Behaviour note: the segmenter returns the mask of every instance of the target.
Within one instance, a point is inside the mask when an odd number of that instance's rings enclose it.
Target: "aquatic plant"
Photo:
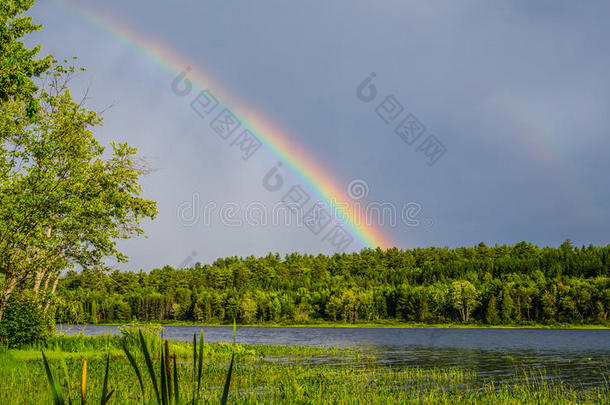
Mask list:
[[[65,381],[68,387],[67,394],[67,402],[60,382],[51,369],[43,350],[41,350],[45,370],[47,379],[52,395],[53,400],[55,405],[61,405],[72,404],[70,377],[66,363],[62,357],[62,365],[65,376]],[[110,356],[108,353],[106,360],[106,364],[104,376],[102,392],[100,400],[100,405],[106,405],[114,393],[114,389],[109,391],[108,384],[108,380],[110,360]],[[80,394],[81,404],[83,405],[87,403],[86,390],[87,361],[83,360]]]
[[[144,379],[138,362],[129,349],[130,339],[122,339],[120,343],[125,355],[134,371],[139,383],[142,403],[147,403],[148,397],[144,382],[149,380],[154,392],[154,398],[159,405],[178,405],[182,403],[179,373],[176,360],[176,355],[171,353],[169,341],[164,340],[157,358],[153,358],[149,344],[155,345],[157,337],[153,335],[146,336],[142,329],[137,329],[140,350],[144,360],[149,379]],[[71,378],[64,357],[60,355],[60,359],[64,375],[64,382],[68,392],[64,395],[60,380],[53,373],[43,350],[41,350],[43,362],[49,386],[55,405],[72,404],[71,393]],[[201,402],[201,383],[203,375],[204,339],[201,330],[198,349],[196,334],[193,335],[193,345],[192,394],[190,398],[185,398],[184,404],[194,404]],[[110,350],[106,356],[106,363],[100,405],[106,405],[116,390],[109,390],[108,383],[110,360]],[[227,404],[235,357],[235,352],[233,352],[224,385],[221,404]],[[85,404],[87,400],[87,388],[86,384],[87,368],[86,360],[83,360],[80,395],[81,404]],[[158,378],[154,368],[159,369]],[[235,326],[234,328],[234,343],[235,341]],[[158,365],[155,367],[155,359]]]

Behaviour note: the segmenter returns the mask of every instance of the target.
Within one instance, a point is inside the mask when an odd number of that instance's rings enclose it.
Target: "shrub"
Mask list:
[[[153,324],[138,325],[132,322],[131,324],[121,325],[117,328],[122,335],[121,338],[128,347],[132,349],[136,349],[140,347],[140,332],[153,353],[157,353],[161,348],[163,342],[159,335],[163,331],[163,327],[161,325]]]
[[[45,312],[42,302],[36,297],[29,292],[24,292],[20,294],[14,294],[9,301],[5,309],[0,326],[0,339],[10,347],[20,346],[43,341],[54,335],[55,329],[54,321],[49,312]]]

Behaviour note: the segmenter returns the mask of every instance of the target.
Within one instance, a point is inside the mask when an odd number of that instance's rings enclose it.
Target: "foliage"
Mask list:
[[[121,262],[126,257],[116,249],[116,239],[142,234],[139,224],[142,219],[156,216],[156,203],[139,197],[142,191],[138,181],[143,172],[134,160],[136,150],[125,144],[111,144],[112,152],[108,158],[103,158],[104,149],[93,136],[90,128],[101,122],[96,113],[85,109],[73,101],[69,91],[62,83],[53,82],[51,94],[43,90],[40,96],[41,106],[35,122],[5,137],[0,147],[10,157],[11,162],[0,181],[0,260],[6,281],[5,294],[14,283],[34,280],[38,286],[42,277],[56,277],[60,270],[73,265],[88,266],[99,265],[105,257],[111,256]],[[59,65],[56,69],[61,76],[67,73]],[[17,109],[11,113],[18,117],[21,112]]]
[[[92,129],[101,124],[101,117],[73,99],[67,86],[77,69],[66,60],[61,63],[51,58],[34,60],[38,47],[28,50],[20,41],[24,34],[37,30],[39,26],[32,25],[30,17],[17,17],[32,5],[32,1],[12,0],[0,6],[0,146],[0,275],[4,278],[0,298],[0,319],[13,291],[29,288],[36,294],[42,289],[53,294],[61,270],[73,267],[103,267],[106,258],[125,261],[126,257],[116,248],[117,240],[142,235],[141,221],[156,216],[156,203],[141,197],[143,191],[138,181],[147,168],[135,157],[137,150],[125,143],[111,143],[109,154],[93,135]]]
[[[493,325],[497,324],[501,321],[500,320],[497,309],[497,300],[495,296],[496,295],[492,295],[488,303],[485,316],[485,319],[488,324]]]
[[[34,112],[36,105],[35,99],[30,96],[36,92],[37,88],[32,79],[39,76],[49,68],[51,61],[50,56],[40,59],[35,59],[40,49],[40,45],[28,50],[22,40],[25,34],[31,33],[39,30],[41,25],[32,24],[32,17],[20,16],[32,6],[35,0],[4,0],[0,6],[0,104],[12,99],[24,101],[28,111]]]
[[[229,323],[235,316],[240,323],[275,323],[342,322],[351,323],[397,321],[433,323],[528,324],[537,323],[606,324],[610,308],[610,247],[575,247],[565,243],[559,248],[540,248],[523,242],[512,246],[504,246],[449,249],[430,248],[406,250],[392,249],[365,249],[358,253],[313,256],[296,254],[241,258],[235,257],[220,259],[209,265],[194,264],[191,268],[177,269],[168,266],[150,271],[105,273],[90,269],[79,272],[69,272],[59,281],[56,319],[64,323],[93,319],[98,322],[123,322],[127,319],[137,319],[142,322],[165,322],[178,321],[212,323]]]
[[[172,356],[170,351],[168,342],[166,339],[159,358],[159,379],[157,379],[149,349],[141,329],[139,331],[140,347],[145,360],[146,368],[149,377],[154,390],[156,400],[159,405],[176,405],[181,403],[180,394],[180,387],[175,355]],[[195,404],[201,402],[201,384],[203,364],[203,332],[200,333],[199,352],[197,346],[196,334],[193,338],[192,398],[184,400],[186,404]],[[142,398],[142,402],[146,404],[146,392],[143,381],[142,374],[136,360],[124,344],[123,348],[128,359],[136,374],[141,390]],[[223,393],[220,403],[224,405],[228,399],[230,383],[232,375],[235,353],[233,353],[227,376],[225,381]],[[173,360],[173,373],[170,365]]]
[[[60,381],[55,375],[51,369],[43,350],[41,352],[48,383],[52,394],[53,401],[55,405],[61,405],[72,404],[71,393],[69,387],[67,394],[68,401],[66,402]],[[100,405],[106,405],[114,393],[114,390],[108,391],[108,380],[110,360],[109,353],[106,358],[106,364],[104,376],[102,392],[100,400]],[[83,359],[80,393],[81,404],[83,405],[87,403],[86,389],[87,362]],[[70,388],[70,376],[64,361],[62,364],[66,379],[66,383]]]
[[[163,342],[160,336],[163,330],[163,326],[156,324],[139,325],[132,323],[133,324],[120,325],[118,329],[121,335],[122,344],[133,350],[140,347],[140,339],[143,338],[149,348],[154,352],[160,352]]]
[[[41,300],[27,292],[18,295],[14,295],[9,302],[2,320],[0,323],[0,339],[6,342],[9,347],[21,346],[43,341],[54,334],[55,327],[54,322],[49,313],[45,312]]]
[[[478,295],[475,287],[469,281],[455,281],[451,283],[450,294],[450,301],[453,308],[459,311],[462,322],[468,322],[471,312],[478,304],[477,297]]]
[[[142,403],[150,403],[144,381],[150,381],[154,392],[154,398],[159,405],[177,405],[182,403],[194,405],[202,402],[201,385],[203,374],[204,343],[202,332],[198,350],[197,345],[196,335],[193,336],[192,352],[193,356],[191,385],[192,395],[190,399],[181,400],[181,390],[185,390],[179,382],[179,378],[176,355],[171,353],[169,343],[166,339],[159,352],[158,364],[155,368],[153,356],[155,352],[150,350],[142,328],[130,328],[128,334],[133,334],[137,329],[138,344],[145,361],[145,369],[148,373],[149,379],[144,379],[143,374],[136,358],[129,349],[125,339],[121,340],[122,349],[134,372],[140,387]],[[72,404],[71,387],[71,377],[62,355],[61,359],[65,377],[63,385],[67,387],[67,396],[63,392],[61,380],[57,378],[51,369],[45,353],[41,349],[43,362],[52,397],[56,405]],[[116,391],[109,388],[110,351],[107,352],[106,361],[100,404],[105,405]],[[220,403],[225,405],[228,400],[235,356],[233,351]],[[83,360],[80,395],[81,404],[85,404],[87,400],[87,362]],[[154,368],[159,370],[158,378]]]

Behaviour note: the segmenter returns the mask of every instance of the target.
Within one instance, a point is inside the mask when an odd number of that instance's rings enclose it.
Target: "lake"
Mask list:
[[[237,327],[237,342],[243,344],[315,346],[359,349],[375,356],[379,362],[391,367],[410,366],[433,367],[454,366],[474,370],[484,378],[493,378],[496,382],[516,380],[515,370],[524,368],[531,369],[544,368],[546,377],[556,379],[578,386],[597,385],[610,378],[608,374],[608,365],[610,358],[610,330],[546,329],[476,329],[432,328],[340,328],[318,327]],[[118,334],[117,325],[96,325],[80,326],[58,325],[58,329],[72,335],[82,331],[85,335]],[[206,342],[233,342],[233,330],[231,326],[207,326],[203,328]],[[192,341],[193,334],[199,334],[200,326],[165,326],[164,337],[171,340]],[[331,362],[337,359],[316,358],[309,361]]]

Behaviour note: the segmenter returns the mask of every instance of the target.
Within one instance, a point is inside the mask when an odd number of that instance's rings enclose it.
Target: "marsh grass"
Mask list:
[[[183,403],[181,395],[182,387],[180,381],[177,364],[177,356],[170,351],[170,345],[168,340],[160,341],[157,328],[143,327],[141,328],[125,328],[121,330],[123,334],[118,341],[139,383],[141,394],[140,401],[145,404],[155,400],[158,405],[179,405]],[[66,405],[78,402],[72,400],[72,378],[64,356],[61,351],[57,351],[64,379],[58,378],[52,369],[43,350],[41,349],[42,359],[50,392],[55,405]],[[204,351],[203,331],[201,331],[199,345],[194,334],[192,346],[193,353],[192,386],[192,398],[184,398],[184,403],[194,405],[201,402],[201,385]],[[110,352],[111,342],[116,343],[113,339],[106,337],[100,340],[106,344],[107,353],[103,379],[101,396],[99,401],[100,405],[106,405],[116,390],[109,388],[108,383],[110,364]],[[234,325],[233,351],[220,402],[223,405],[228,401],[230,385],[235,357],[235,329]],[[87,371],[87,361],[83,358],[80,397],[80,404],[86,404],[88,400],[86,379]],[[131,353],[130,346],[138,346],[140,353],[144,360],[144,365],[140,364],[137,358]],[[145,388],[149,381],[154,393],[154,398],[150,396]],[[69,345],[70,350],[83,348],[84,343],[80,341],[81,346]],[[150,378],[146,378],[141,370],[145,370]]]
[[[346,361],[337,366],[304,363],[270,362],[258,356],[248,359],[240,358],[233,366],[230,402],[244,404],[269,403],[340,403],[345,404],[368,403],[464,403],[514,404],[545,403],[610,403],[607,385],[583,392],[554,381],[541,380],[537,375],[532,375],[528,383],[495,386],[492,382],[481,384],[475,373],[451,367],[434,369],[416,368],[389,368],[365,361],[357,365]],[[10,359],[1,359],[0,374],[3,388],[0,392],[0,404],[52,403],[41,360],[22,361]],[[119,404],[140,403],[143,395],[155,402],[155,393],[150,382],[144,381],[142,390],[132,366],[126,357],[111,360],[108,385],[116,391],[110,402]],[[204,356],[201,363],[200,398],[204,403],[219,403],[223,395],[226,378],[230,365],[230,356]],[[86,397],[90,403],[98,403],[102,393],[101,387],[105,371],[105,361],[103,357],[88,361]],[[175,369],[172,361],[172,372],[182,381],[193,381],[192,356],[185,359],[177,359]],[[65,359],[70,375],[77,375],[82,367],[82,359]],[[178,384],[180,398],[188,398],[193,396],[192,384]],[[58,371],[61,367],[59,359],[48,361]],[[141,357],[137,360],[141,366],[144,361]]]
[[[39,349],[44,350],[50,367],[55,374],[62,390],[78,399],[80,382],[80,396],[90,404],[98,404],[103,396],[103,382],[107,374],[106,395],[114,389],[110,404],[157,403],[188,403],[219,403],[224,399],[231,403],[248,404],[276,403],[299,404],[305,403],[340,404],[382,403],[387,404],[421,403],[426,404],[481,403],[488,404],[541,404],[610,403],[608,381],[597,387],[574,387],[549,378],[539,369],[516,371],[514,383],[495,384],[493,380],[482,380],[475,372],[453,367],[432,368],[410,367],[392,367],[378,364],[374,358],[363,356],[357,351],[300,347],[246,346],[225,343],[209,344],[200,337],[191,342],[163,342],[161,351],[149,351],[154,378],[158,385],[156,392],[143,347],[131,346],[124,350],[125,341],[115,336],[105,336],[90,338],[78,337],[58,337],[23,350],[0,351],[0,404],[54,403]],[[332,361],[322,363],[314,360],[321,356]],[[83,360],[87,362],[85,378],[83,378]],[[606,377],[609,370],[605,368],[599,372]],[[86,390],[81,384],[86,379]]]

